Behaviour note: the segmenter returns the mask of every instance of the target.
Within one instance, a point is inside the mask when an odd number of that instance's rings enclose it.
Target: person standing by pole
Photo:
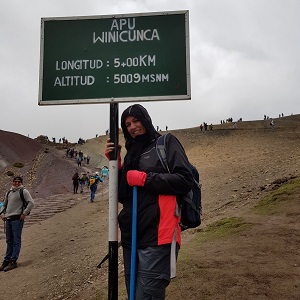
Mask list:
[[[6,237],[6,241],[7,247],[6,252],[3,263],[0,267],[0,271],[9,271],[17,267],[18,267],[17,260],[18,260],[21,248],[21,239],[23,226],[25,219],[29,214],[34,205],[34,202],[28,190],[24,188],[23,184],[23,180],[21,176],[16,176],[13,180],[13,184],[11,188],[7,193],[1,212],[1,217],[4,222],[5,220]]]
[[[125,280],[128,298],[130,294],[130,271],[131,267],[132,217],[133,186],[137,186],[137,198],[136,269],[135,299],[141,300],[156,299],[165,299],[165,290],[174,274],[172,274],[171,257],[177,257],[180,245],[180,218],[177,209],[176,195],[184,195],[192,188],[193,178],[189,166],[188,160],[182,147],[176,138],[170,133],[166,141],[168,165],[171,173],[167,173],[161,163],[156,150],[156,140],[160,135],[155,129],[147,110],[138,103],[125,109],[121,117],[121,125],[125,140],[126,153],[123,164],[120,170],[118,196],[118,201],[124,205],[119,215],[118,219],[121,235],[125,273]],[[105,151],[106,157],[115,149],[114,143],[108,140]],[[176,245],[172,248],[172,242]]]

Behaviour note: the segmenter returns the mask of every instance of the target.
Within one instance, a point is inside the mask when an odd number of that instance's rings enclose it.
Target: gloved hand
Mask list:
[[[141,171],[133,170],[129,170],[127,173],[127,181],[130,186],[144,186],[146,178],[146,173]]]

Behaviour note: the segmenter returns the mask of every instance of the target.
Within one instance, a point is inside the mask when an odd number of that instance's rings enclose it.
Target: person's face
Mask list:
[[[129,115],[125,120],[125,125],[128,131],[132,138],[134,138],[139,135],[145,134],[146,133],[146,129],[145,128],[139,120],[133,116],[131,116]]]
[[[18,187],[22,184],[20,180],[14,180],[13,182],[13,186],[16,187]]]

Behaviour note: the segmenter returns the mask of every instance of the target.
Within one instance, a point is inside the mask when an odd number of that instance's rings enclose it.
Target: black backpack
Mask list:
[[[201,199],[201,189],[200,178],[199,173],[195,166],[190,163],[190,169],[193,175],[193,186],[191,190],[186,194],[182,196],[177,197],[177,203],[180,208],[180,212],[181,220],[180,224],[182,231],[187,229],[192,228],[198,227],[201,223],[202,208]],[[169,168],[167,164],[167,160],[165,144],[165,140],[166,134],[165,136],[161,136],[157,139],[156,146],[157,153],[163,167],[170,173]]]

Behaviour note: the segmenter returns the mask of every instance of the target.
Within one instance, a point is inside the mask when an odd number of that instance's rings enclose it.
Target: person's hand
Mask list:
[[[110,154],[113,150],[114,152],[114,143],[109,140],[111,139],[108,139],[106,144],[106,148],[105,149],[104,154],[107,158],[109,161],[110,157]],[[121,145],[118,145],[118,155],[120,155],[121,151]]]
[[[6,220],[5,216],[1,214],[1,218],[4,222]]]
[[[21,214],[20,219],[20,220],[24,221],[26,216],[23,214]]]
[[[144,186],[146,178],[146,173],[141,171],[133,170],[129,170],[127,173],[127,181],[130,186]]]
[[[108,158],[106,159],[110,159],[110,155],[109,155],[114,149],[114,143],[109,140],[111,139],[107,139],[106,146],[104,153],[104,155]]]

